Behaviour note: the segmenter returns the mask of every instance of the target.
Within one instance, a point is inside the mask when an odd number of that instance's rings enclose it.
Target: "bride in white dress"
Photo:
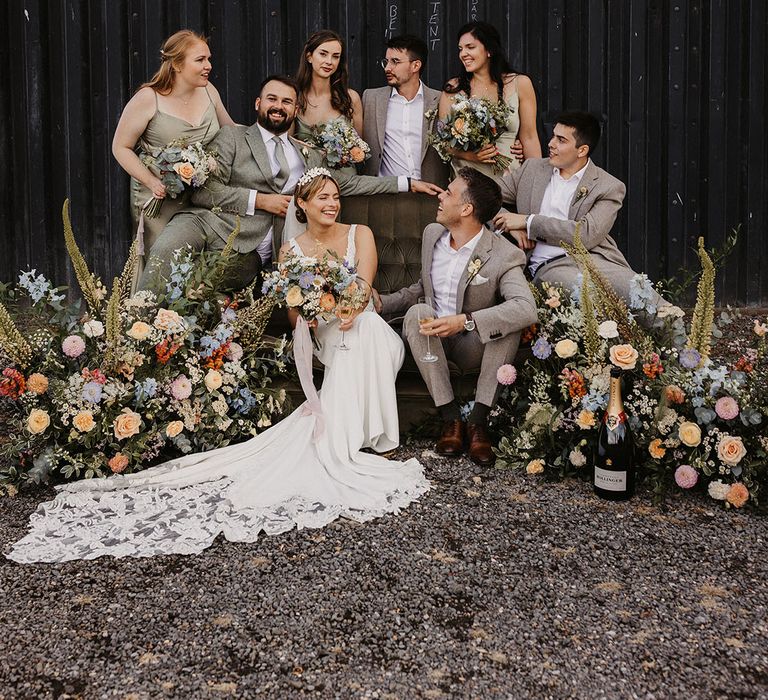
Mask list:
[[[400,440],[394,380],[405,356],[402,340],[372,309],[371,303],[351,320],[322,323],[315,330],[321,349],[318,354],[326,369],[319,397],[303,376],[309,400],[281,422],[247,442],[204,453],[185,456],[137,474],[63,485],[52,502],[43,503],[31,518],[29,534],[14,545],[7,557],[21,563],[92,559],[103,555],[143,557],[165,554],[194,554],[206,549],[220,533],[229,541],[254,542],[262,532],[272,535],[296,528],[319,528],[342,516],[360,522],[398,511],[429,490],[429,484],[417,459],[400,462],[360,451],[367,446],[380,453],[395,448]],[[317,177],[308,172],[298,183],[295,200],[308,219],[308,231],[284,246],[311,257],[333,251],[357,266],[359,278],[373,280],[377,264],[375,244],[369,227],[338,224],[339,188],[327,171]],[[303,334],[296,332],[297,353],[308,353]],[[345,330],[346,351],[335,351],[341,330]]]

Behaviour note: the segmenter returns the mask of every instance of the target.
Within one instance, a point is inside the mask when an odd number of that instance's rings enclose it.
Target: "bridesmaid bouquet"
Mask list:
[[[201,142],[188,143],[185,139],[177,139],[163,147],[152,149],[150,153],[142,153],[141,160],[151,171],[157,175],[165,186],[167,194],[174,199],[187,188],[198,188],[205,184],[210,174],[216,170],[217,164],[214,153],[205,150]],[[144,214],[149,218],[157,218],[164,199],[154,197],[147,203]]]
[[[355,267],[335,254],[328,252],[321,258],[303,256],[291,251],[283,261],[279,262],[275,270],[265,274],[262,289],[263,294],[271,296],[278,305],[295,309],[306,321],[321,317],[327,320],[336,315],[337,306],[342,299],[345,305],[355,308],[361,308],[367,301],[367,286],[358,281]]]
[[[484,98],[470,97],[457,95],[444,121],[438,119],[434,128],[429,135],[429,140],[443,161],[448,162],[452,157],[451,150],[474,151],[488,144],[495,144],[502,132],[506,130],[506,124],[514,110],[504,101],[492,102]],[[511,157],[498,154],[494,161],[494,171],[503,172],[509,167],[512,161]],[[436,109],[426,114],[429,119],[436,117]]]
[[[357,133],[351,123],[343,117],[338,117],[312,128],[313,143],[324,151],[327,164],[335,169],[364,162],[370,157],[370,147]]]

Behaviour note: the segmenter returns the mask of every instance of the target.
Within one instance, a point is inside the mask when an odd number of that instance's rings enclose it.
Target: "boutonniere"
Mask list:
[[[483,263],[480,257],[475,257],[469,262],[467,267],[468,277],[467,281],[470,282],[478,273]]]
[[[306,160],[309,156],[309,149],[305,146],[301,148],[301,153],[302,155]]]
[[[578,202],[585,197],[588,193],[588,188],[585,186],[581,186],[578,191],[578,193],[574,201],[574,204]]]

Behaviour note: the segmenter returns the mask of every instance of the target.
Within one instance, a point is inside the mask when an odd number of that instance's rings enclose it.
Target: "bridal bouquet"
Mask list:
[[[438,119],[434,128],[429,135],[429,140],[443,161],[448,162],[452,159],[451,150],[474,151],[488,144],[495,144],[502,132],[506,130],[506,124],[513,110],[505,101],[492,102],[484,98],[470,97],[460,94],[455,97],[445,120]],[[494,171],[503,172],[510,166],[512,160],[509,156],[498,154],[494,162]],[[436,110],[426,114],[429,120],[436,116]]]
[[[340,300],[355,308],[361,307],[367,299],[366,287],[358,282],[355,267],[329,251],[321,258],[302,256],[290,250],[284,260],[278,263],[276,269],[264,275],[262,293],[272,298],[279,305],[295,309],[298,313],[308,321],[321,317],[327,320],[334,316]]]
[[[312,132],[314,144],[324,151],[327,164],[335,169],[364,162],[370,157],[370,147],[357,133],[352,124],[345,117],[337,117],[325,123],[313,127]]]
[[[154,173],[158,176],[166,188],[167,195],[174,199],[187,188],[198,188],[205,184],[210,174],[216,170],[217,164],[214,153],[207,151],[200,142],[189,143],[184,139],[177,139],[163,147],[152,149],[150,153],[142,153],[141,161]],[[158,216],[163,200],[154,196],[146,206],[145,215],[149,218],[154,218]]]
[[[738,509],[751,501],[754,505],[768,482],[768,437],[765,433],[768,405],[767,324],[758,319],[749,333],[754,341],[731,346],[737,356],[728,362],[711,357],[711,334],[719,332],[714,324],[714,271],[701,242],[699,250],[704,270],[690,327],[687,332],[681,309],[670,305],[654,307],[651,283],[644,274],[634,277],[628,309],[608,286],[586,268],[580,288],[571,293],[555,287],[534,291],[540,321],[530,334],[532,355],[518,370],[516,384],[506,381],[506,373],[500,370],[501,397],[492,417],[501,438],[497,451],[499,467],[510,467],[555,479],[567,476],[589,476],[600,417],[608,402],[610,366],[622,367],[625,376],[624,401],[634,435],[638,470],[659,498],[671,485],[683,490],[702,487],[711,498]],[[641,312],[657,318],[649,332],[639,327],[631,318]],[[725,312],[718,321],[721,326],[735,323],[734,314]]]

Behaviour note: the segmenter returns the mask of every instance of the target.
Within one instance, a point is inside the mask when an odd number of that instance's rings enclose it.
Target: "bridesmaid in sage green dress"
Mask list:
[[[134,291],[152,246],[172,216],[187,203],[186,193],[174,198],[166,197],[166,189],[160,179],[141,162],[140,154],[182,138],[207,144],[215,135],[221,126],[234,123],[224,106],[218,93],[208,79],[211,69],[210,52],[205,38],[189,30],[180,30],[166,40],[160,53],[162,62],[160,68],[150,81],[142,85],[125,107],[115,132],[112,147],[114,157],[131,177],[131,209],[135,233],[144,206],[152,197],[165,198],[156,218],[144,218],[143,248],[144,256],[139,258],[134,277],[132,291]]]

